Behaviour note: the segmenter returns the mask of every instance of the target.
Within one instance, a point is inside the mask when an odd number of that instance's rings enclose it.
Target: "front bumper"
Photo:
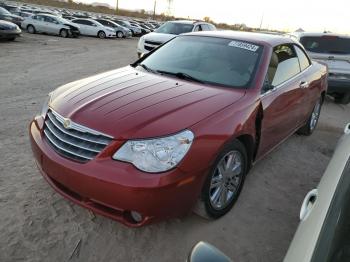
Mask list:
[[[21,30],[0,30],[0,39],[6,39],[10,38],[17,37],[21,36]]]
[[[178,168],[162,174],[148,174],[138,170],[130,164],[113,160],[103,152],[94,159],[84,164],[67,159],[57,154],[46,141],[41,131],[38,127],[41,120],[32,122],[29,127],[31,146],[38,167],[44,177],[57,192],[77,204],[131,227],[137,227],[168,218],[182,216],[190,212],[197,200],[205,177],[202,172],[196,172],[189,174],[182,172]],[[132,210],[142,214],[142,221],[137,222],[130,216]],[[104,151],[109,151],[115,144],[107,147]],[[120,146],[122,142],[115,141],[114,143]]]

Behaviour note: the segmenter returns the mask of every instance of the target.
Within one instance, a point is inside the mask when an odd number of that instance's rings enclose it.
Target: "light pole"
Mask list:
[[[118,14],[119,10],[119,0],[116,0],[116,14]]]
[[[155,0],[154,3],[153,17],[153,20],[155,20],[156,11],[156,7],[157,1]]]

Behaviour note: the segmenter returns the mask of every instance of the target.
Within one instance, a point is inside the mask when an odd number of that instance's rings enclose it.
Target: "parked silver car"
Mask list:
[[[116,23],[116,22],[106,19],[94,19],[98,22],[105,26],[111,27],[111,28],[115,29],[117,38],[121,38],[132,37],[132,33],[131,30]]]
[[[44,33],[56,35],[60,35],[62,37],[71,37],[69,36],[76,37],[80,35],[79,26],[78,26],[67,20],[57,16],[46,14],[36,14],[38,15],[33,15],[25,19],[22,23],[22,28],[27,30],[28,32],[33,34],[36,33]]]
[[[309,55],[313,60],[320,61],[327,64],[329,68],[328,89],[328,93],[334,97],[336,102],[344,104],[350,103],[350,36],[330,33],[309,33],[304,32],[300,33],[288,34],[293,37],[294,37],[302,43]]]

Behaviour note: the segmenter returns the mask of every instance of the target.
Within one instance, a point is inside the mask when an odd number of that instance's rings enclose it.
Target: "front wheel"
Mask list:
[[[316,127],[317,126],[320,115],[322,104],[322,97],[320,97],[317,101],[309,118],[306,124],[297,131],[297,134],[301,135],[305,135],[308,136],[312,134]]]
[[[124,36],[123,32],[119,31],[118,31],[116,35],[117,35],[117,38],[123,38]]]
[[[102,39],[106,38],[106,36],[105,32],[101,31],[98,32],[98,36],[101,40]]]
[[[335,96],[335,102],[339,104],[346,104],[350,103],[350,92],[348,93],[340,94]]]
[[[65,29],[61,29],[60,32],[60,36],[64,38],[67,38],[69,35],[67,30]]]
[[[205,212],[194,212],[206,218],[208,217],[216,219],[224,215],[231,210],[239,195],[243,186],[248,164],[248,159],[246,150],[243,144],[239,140],[235,140],[224,148],[215,161],[202,189],[202,193],[199,205],[203,206]]]
[[[33,34],[37,33],[36,32],[36,30],[34,26],[32,25],[28,25],[27,28],[28,33]]]

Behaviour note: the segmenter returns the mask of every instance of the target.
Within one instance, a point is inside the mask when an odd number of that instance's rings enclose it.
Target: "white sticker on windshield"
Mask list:
[[[255,52],[259,49],[259,46],[252,44],[244,42],[236,41],[232,41],[227,45],[234,47],[245,49],[250,51]]]

